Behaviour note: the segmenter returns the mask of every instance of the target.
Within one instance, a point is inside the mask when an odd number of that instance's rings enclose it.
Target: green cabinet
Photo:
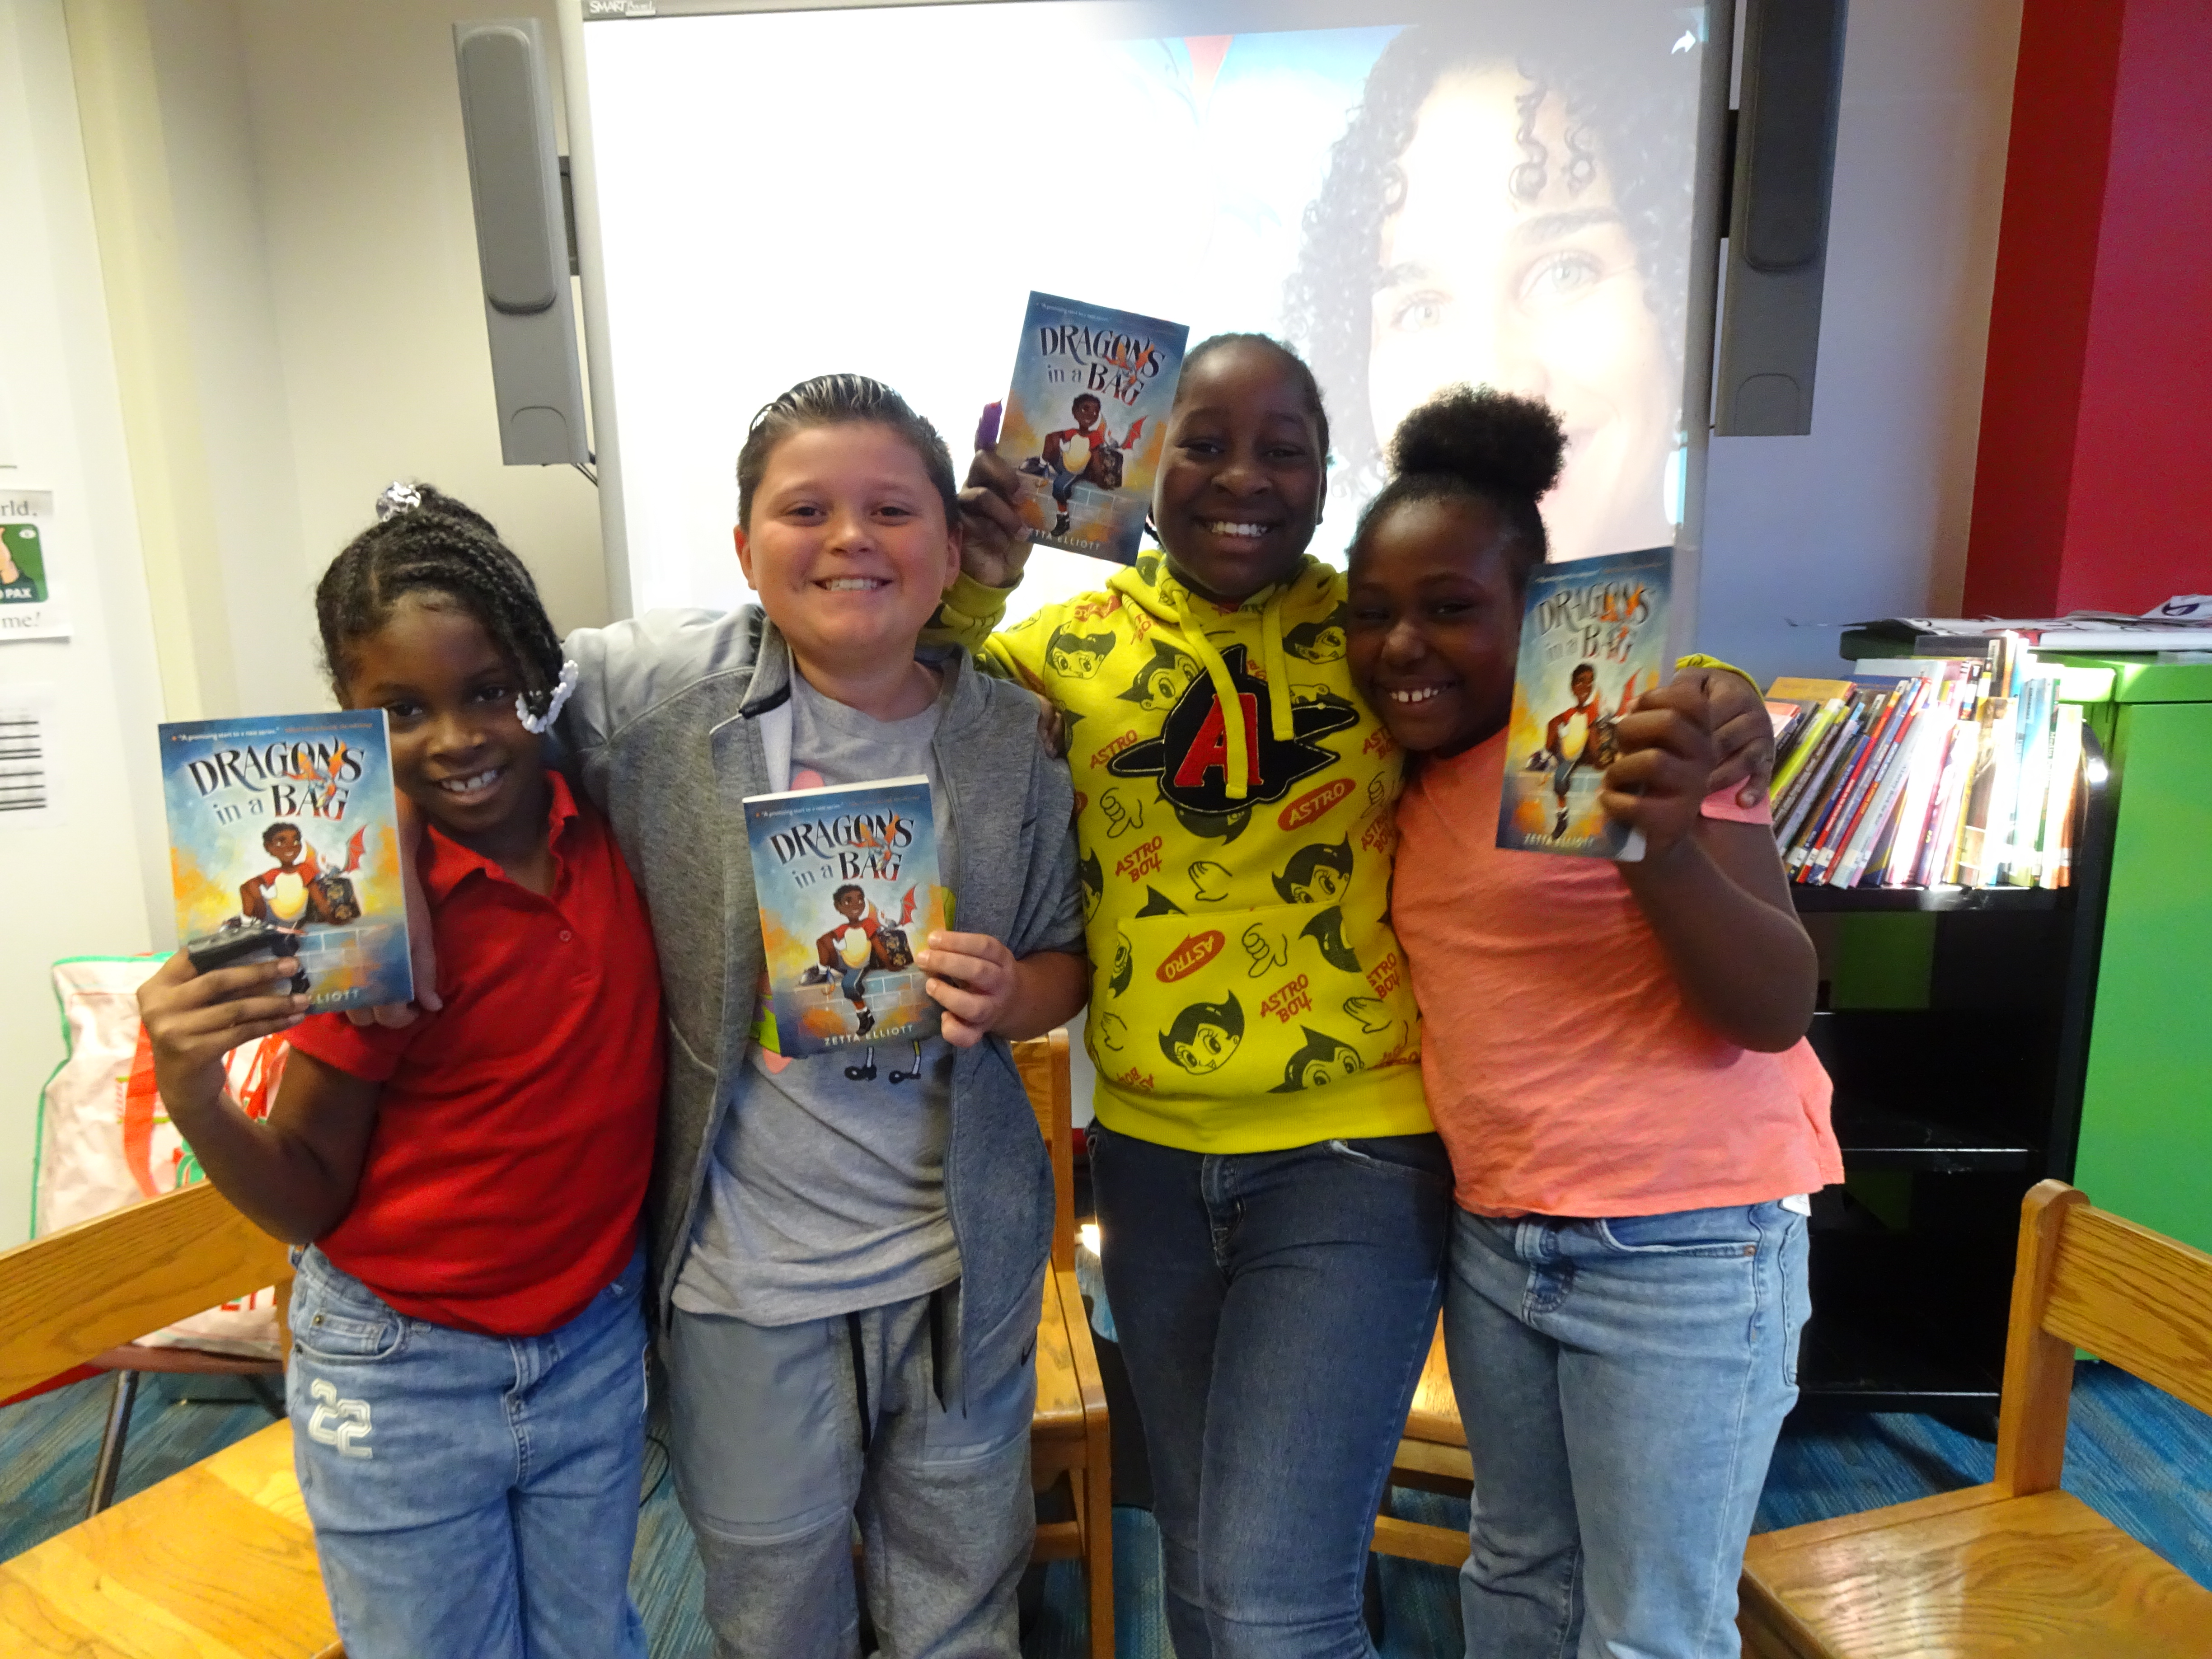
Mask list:
[[[2212,663],[2068,656],[2069,667],[2111,670],[2107,695],[2098,698],[2100,676],[2084,672],[2067,691],[2081,698],[2112,759],[2118,805],[2074,1179],[2096,1205],[2204,1249],[2212,1250]]]

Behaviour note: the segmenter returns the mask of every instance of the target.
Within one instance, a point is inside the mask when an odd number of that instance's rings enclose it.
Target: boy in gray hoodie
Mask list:
[[[1015,1592],[1034,1524],[1026,1454],[1035,1389],[1033,1350],[1054,1205],[1049,1165],[1007,1044],[1051,1030],[1080,1008],[1088,988],[1067,769],[1043,748],[1030,693],[977,672],[963,652],[917,654],[917,637],[959,570],[960,527],[951,460],[938,433],[886,386],[842,374],[797,386],[757,415],[740,457],[737,552],[762,604],[728,613],[663,612],[569,637],[576,686],[562,728],[587,791],[606,812],[652,912],[670,1028],[669,1067],[648,1216],[653,1305],[670,1377],[672,1463],[706,1570],[706,1607],[720,1656],[846,1659],[858,1651],[848,1526],[860,1515],[871,1611],[891,1651],[1016,1656]],[[764,1043],[763,954],[742,800],[757,793],[927,775],[958,931],[933,933],[915,957],[944,1012],[942,1038],[788,1061]]]

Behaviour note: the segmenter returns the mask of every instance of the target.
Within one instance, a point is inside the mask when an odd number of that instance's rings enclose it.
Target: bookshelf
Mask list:
[[[1793,896],[1821,956],[1821,999],[1810,1037],[1835,1083],[1834,1115],[1847,1181],[1814,1199],[1811,1261],[1814,1310],[1800,1357],[1803,1401],[1860,1409],[1937,1411],[1989,1431],[1998,1396],[2020,1200],[2039,1179],[2073,1175],[2113,831],[2114,781],[2100,764],[2086,768],[2071,885],[2056,889],[1875,889],[1793,886]],[[2093,732],[2084,738],[2093,758],[2104,760]]]

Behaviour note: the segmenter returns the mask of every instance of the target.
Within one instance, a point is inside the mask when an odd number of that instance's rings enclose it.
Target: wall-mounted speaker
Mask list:
[[[1803,435],[1810,434],[1846,24],[1846,0],[1747,0],[1729,230],[1728,259],[1718,337],[1715,431],[1721,435]]]
[[[583,465],[590,457],[570,286],[570,249],[545,52],[536,19],[456,23],[453,31],[483,289],[504,463],[510,465]]]

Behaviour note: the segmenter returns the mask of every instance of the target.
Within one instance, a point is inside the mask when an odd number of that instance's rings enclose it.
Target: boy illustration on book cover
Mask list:
[[[1615,757],[1616,722],[1662,682],[1671,553],[1658,550],[1542,567],[1530,580],[1518,659],[1498,844],[1508,848],[1622,859],[1640,857],[1641,848],[1632,833],[1607,816],[1599,800],[1602,775]]]
[[[399,864],[400,850],[384,717],[379,710],[163,724],[161,737],[179,933],[187,946],[275,928],[295,937],[278,943],[298,956],[313,1009],[322,1011],[407,1000],[412,991]]]
[[[1165,418],[1179,372],[1188,330],[1174,323],[1032,292],[995,447],[1021,474],[1020,511],[1040,544],[1127,562],[1135,556],[1164,444]]]
[[[775,1053],[794,1060],[839,1049],[866,1048],[869,1053],[849,1074],[872,1076],[875,1046],[916,1044],[937,1034],[939,1012],[914,960],[915,940],[948,925],[949,895],[938,883],[936,838],[927,780],[917,778],[750,798],[744,803],[765,954]]]

